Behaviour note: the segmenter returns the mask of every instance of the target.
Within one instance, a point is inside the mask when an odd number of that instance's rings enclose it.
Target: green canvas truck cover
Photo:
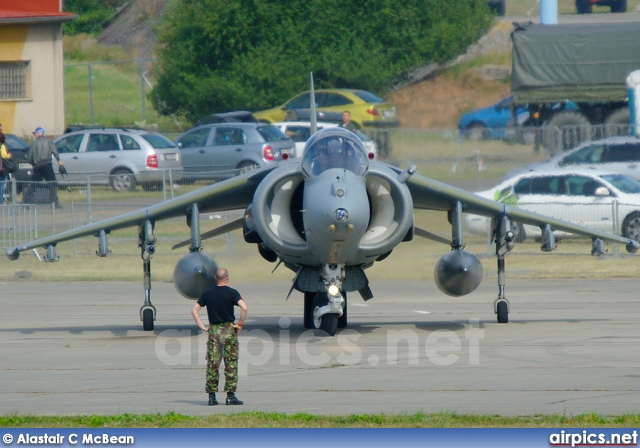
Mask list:
[[[576,102],[599,102],[622,101],[627,100],[626,77],[633,71],[640,69],[640,23],[562,24],[555,25],[541,24],[528,23],[515,23],[511,36],[513,46],[512,55],[512,73],[511,86],[516,104],[537,103],[552,103],[568,100]]]

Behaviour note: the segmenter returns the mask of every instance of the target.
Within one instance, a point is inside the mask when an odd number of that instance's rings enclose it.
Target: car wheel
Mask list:
[[[484,124],[476,123],[470,126],[466,129],[464,134],[467,139],[475,141],[485,139],[487,136],[487,128]]]
[[[615,3],[611,4],[611,12],[614,13],[626,13],[627,11],[627,0],[619,0]]]
[[[136,184],[135,178],[132,172],[128,170],[124,169],[119,169],[112,173],[110,177],[110,182],[113,190],[120,192],[131,191],[135,190]]]
[[[589,0],[576,0],[576,9],[578,14],[588,14],[592,13],[592,5]]]
[[[640,241],[640,212],[633,212],[624,219],[622,229],[622,233],[624,237],[632,239],[636,241]]]
[[[240,175],[241,174],[243,174],[249,171],[250,171],[254,170],[258,168],[258,165],[252,162],[244,162],[238,167]]]

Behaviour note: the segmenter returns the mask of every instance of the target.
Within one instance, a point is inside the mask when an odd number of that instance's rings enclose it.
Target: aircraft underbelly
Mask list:
[[[331,170],[316,178],[307,180],[304,187],[303,214],[303,220],[306,240],[315,259],[310,261],[315,264],[354,264],[360,262],[356,258],[358,254],[359,243],[366,231],[371,216],[364,177],[354,175],[348,171],[342,170]]]

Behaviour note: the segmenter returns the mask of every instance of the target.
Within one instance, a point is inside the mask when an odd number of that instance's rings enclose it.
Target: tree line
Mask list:
[[[308,89],[309,73],[313,71],[316,88],[359,88],[384,96],[391,86],[409,72],[432,62],[445,62],[462,53],[490,27],[494,19],[485,0],[172,0],[167,3],[162,20],[156,30],[156,84],[150,95],[151,103],[163,115],[179,115],[193,122],[205,114],[235,110],[260,110],[280,104],[297,93]],[[96,2],[99,0],[65,0],[65,5]],[[121,3],[122,0],[101,1],[102,5]]]

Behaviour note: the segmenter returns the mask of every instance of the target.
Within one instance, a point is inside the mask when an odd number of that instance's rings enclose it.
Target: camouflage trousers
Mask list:
[[[207,354],[206,393],[213,393],[218,392],[219,374],[220,363],[224,360],[225,384],[225,392],[236,392],[238,377],[238,359],[239,347],[236,328],[235,330],[230,322],[221,324],[211,325],[207,343]]]

